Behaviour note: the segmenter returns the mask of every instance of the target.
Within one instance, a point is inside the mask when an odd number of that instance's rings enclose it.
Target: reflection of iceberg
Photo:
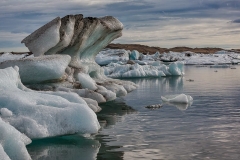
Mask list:
[[[124,103],[121,99],[116,99],[116,100],[105,103],[100,105],[102,109],[102,111],[98,113],[97,114],[99,121],[100,119],[100,125],[102,121],[103,122],[105,123],[103,125],[106,127],[113,125],[115,125],[117,121],[122,121],[124,117],[123,116],[127,114],[130,114],[138,112],[132,108]]]
[[[166,104],[168,104],[172,105],[176,107],[180,110],[185,110],[190,106],[191,106],[193,102],[193,98],[189,95],[181,94],[177,94],[179,95],[172,95],[164,96],[166,97],[161,96],[162,101]]]
[[[191,102],[187,104],[183,103],[179,103],[167,102],[163,102],[163,105],[167,104],[168,105],[173,106],[179,109],[180,110],[185,110],[192,105],[193,102]]]
[[[161,99],[165,102],[176,103],[187,104],[193,101],[193,99],[190,95],[180,94],[178,95],[172,95],[164,96],[166,97],[161,96]]]
[[[230,65],[222,64],[224,65],[211,65],[210,68],[230,68]]]
[[[40,140],[36,140],[31,143],[33,144],[28,145],[27,148],[30,154],[34,160],[40,160],[44,159],[59,160],[61,159],[66,160],[79,160],[77,159],[86,160],[95,160],[97,156],[100,146],[100,145],[99,141],[90,138],[86,138],[76,135],[72,135],[74,136],[66,136],[62,137],[50,138]]]

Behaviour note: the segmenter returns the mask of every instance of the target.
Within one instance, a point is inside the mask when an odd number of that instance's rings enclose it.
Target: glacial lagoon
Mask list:
[[[27,147],[29,153],[34,160],[71,160],[112,159],[116,160],[147,159],[164,159],[169,160],[182,159],[184,160],[197,159],[235,160],[240,158],[239,146],[240,140],[240,66],[236,65],[231,68],[211,68],[208,66],[185,66],[185,75],[160,78],[143,78],[127,79],[139,85],[138,89],[130,93],[126,96],[107,103],[101,104],[102,111],[97,113],[99,121],[102,127],[97,135],[87,136],[71,135],[67,136],[35,140]],[[193,98],[193,105],[163,104],[162,103],[161,96],[182,93],[191,95]],[[153,104],[162,104],[161,108],[155,109],[149,109],[144,107]],[[194,81],[187,81],[190,79]]]

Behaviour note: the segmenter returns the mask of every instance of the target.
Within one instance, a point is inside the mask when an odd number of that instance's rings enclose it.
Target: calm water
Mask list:
[[[97,159],[112,159],[116,160],[121,159],[159,159],[174,160],[179,159],[188,160],[197,159],[236,160],[240,159],[240,66],[233,66],[237,69],[223,68],[212,68],[206,67],[186,66],[185,71],[186,75],[182,77],[152,78],[150,79],[133,79],[131,80],[139,85],[139,88],[126,96],[100,106],[104,109],[98,115],[102,128],[97,135],[90,137],[82,137],[77,135],[47,139],[35,141],[27,147],[33,159],[69,160],[82,159],[86,160]],[[160,96],[182,93],[191,95],[195,101],[191,106],[164,104],[162,108],[153,110],[144,107],[148,105],[162,103]],[[186,81],[194,78],[194,82]]]

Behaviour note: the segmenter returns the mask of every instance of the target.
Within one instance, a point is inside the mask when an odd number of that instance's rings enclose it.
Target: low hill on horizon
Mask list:
[[[122,44],[116,43],[118,44],[112,43],[105,48],[116,49],[120,49],[131,50],[136,50],[142,53],[147,54],[147,53],[152,54],[156,53],[157,51],[161,53],[172,51],[175,52],[181,52],[190,51],[196,53],[212,54],[218,51],[224,50],[227,51],[232,51],[238,53],[240,53],[240,49],[236,49],[228,50],[220,48],[208,48],[210,47],[203,48],[199,48],[181,47],[165,48],[150,46],[138,44]]]

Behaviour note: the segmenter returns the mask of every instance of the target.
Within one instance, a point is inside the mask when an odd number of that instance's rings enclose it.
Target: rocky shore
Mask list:
[[[159,53],[163,53],[165,52],[167,53],[171,51],[174,52],[183,52],[190,51],[196,53],[210,54],[214,54],[216,52],[224,50],[225,51],[231,52],[240,53],[240,49],[227,49],[210,47],[200,48],[193,48],[182,46],[181,47],[165,48],[160,47],[143,45],[139,44],[124,44],[116,43],[112,43],[108,45],[107,44],[106,48],[115,49],[123,49],[133,51],[131,50],[136,50],[144,54],[154,54],[158,51]],[[11,52],[9,53],[16,54],[20,54],[27,53],[31,56],[32,52]],[[0,52],[0,55],[4,53],[5,52]]]
[[[137,44],[117,44],[111,43],[105,48],[116,49],[134,50],[136,50],[144,54],[148,54],[147,53],[151,54],[155,54],[157,51],[161,53],[172,51],[175,52],[183,52],[190,51],[195,53],[212,54],[216,52],[224,50],[227,51],[231,51],[236,53],[240,53],[240,49],[234,49],[228,50],[220,48],[197,48],[181,47],[165,48],[150,46],[143,45]]]

